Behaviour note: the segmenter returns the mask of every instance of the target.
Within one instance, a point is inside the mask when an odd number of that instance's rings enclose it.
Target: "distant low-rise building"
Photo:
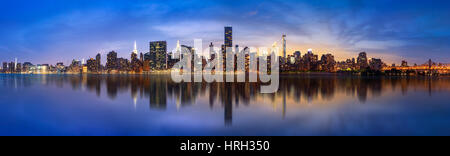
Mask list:
[[[404,60],[402,60],[401,67],[408,67],[408,62]]]

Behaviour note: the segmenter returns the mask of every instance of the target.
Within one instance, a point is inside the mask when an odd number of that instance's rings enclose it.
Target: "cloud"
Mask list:
[[[247,12],[244,16],[245,17],[252,17],[257,15],[258,13],[258,11],[249,11],[251,12]]]
[[[174,22],[166,23],[159,25],[152,26],[152,29],[159,31],[160,31],[168,36],[176,38],[185,39],[189,39],[207,37],[218,35],[223,33],[223,28],[225,24],[224,22],[212,21],[197,21],[193,20],[191,21],[178,21]]]
[[[405,42],[397,40],[381,41],[377,41],[366,40],[358,42],[354,45],[354,48],[364,49],[379,50],[388,50],[394,48],[400,47],[405,45]]]
[[[181,1],[107,1],[99,0],[95,2],[84,0],[58,2],[42,0],[38,3],[34,2],[22,5],[18,2],[9,2],[0,9],[0,23],[4,29],[0,29],[0,59],[9,59],[11,54],[16,55],[25,55],[34,62],[45,63],[51,63],[61,59],[68,60],[75,58],[92,56],[101,51],[115,50],[126,55],[130,50],[128,43],[138,40],[139,50],[144,52],[148,51],[148,42],[156,40],[167,40],[169,49],[175,46],[176,40],[191,40],[199,38],[219,44],[223,43],[223,27],[229,25],[233,26],[233,33],[234,43],[243,46],[269,46],[275,41],[280,41],[282,33],[288,35],[288,49],[292,52],[296,50],[304,51],[308,48],[319,49],[319,53],[330,52],[335,54],[337,58],[345,59],[354,55],[363,50],[374,56],[403,56],[407,59],[416,60],[422,59],[425,51],[430,58],[442,61],[450,61],[450,44],[450,22],[446,19],[450,14],[449,1],[416,1],[408,3],[393,1],[320,0],[316,1],[288,0],[255,0],[235,1],[223,0],[207,1],[201,0]],[[9,8],[5,6],[18,6]]]

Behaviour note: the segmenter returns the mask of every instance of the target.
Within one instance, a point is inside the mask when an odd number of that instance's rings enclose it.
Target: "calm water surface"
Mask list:
[[[122,76],[92,75],[88,76],[70,75],[0,75],[0,135],[164,135],[317,135],[450,135],[450,78],[396,78],[374,77],[367,78],[333,75],[290,75],[281,77],[280,90],[275,94],[259,94],[259,85],[254,83],[173,83],[169,76],[158,75],[148,76]]]

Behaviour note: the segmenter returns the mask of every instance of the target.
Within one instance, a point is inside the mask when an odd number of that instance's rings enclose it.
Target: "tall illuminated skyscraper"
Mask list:
[[[222,46],[222,62],[224,70],[226,70],[227,66],[226,62],[227,56],[227,50],[232,51],[233,43],[232,31],[232,27],[229,26],[224,28],[224,44]]]
[[[233,47],[232,27],[225,27],[225,31],[224,33],[225,37],[224,41],[225,41],[224,43],[225,47]]]
[[[283,44],[282,42],[283,46],[283,57],[285,61],[285,64],[287,60],[286,53],[286,35],[284,35],[282,36],[282,40]]]
[[[95,62],[96,61],[97,70],[99,71],[103,70],[101,68],[101,55],[99,52],[96,56]]]
[[[136,72],[140,72],[143,71],[143,59],[142,52],[140,56],[138,56],[138,53],[136,41],[134,43],[134,48],[132,54],[131,52],[131,57],[130,61],[131,69]]]
[[[163,70],[167,68],[167,64],[166,66],[167,60],[167,42],[165,41],[157,41],[153,42],[150,42],[150,53],[152,61],[151,68],[154,69],[159,70]]]
[[[214,47],[213,43],[211,42],[209,46],[209,57],[208,55],[209,59],[211,59],[215,58]]]
[[[175,55],[178,55],[180,60],[182,59],[182,52],[180,42],[178,39],[175,52]]]

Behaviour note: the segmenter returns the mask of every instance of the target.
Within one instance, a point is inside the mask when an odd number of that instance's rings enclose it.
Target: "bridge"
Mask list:
[[[450,73],[450,64],[439,64],[435,63],[430,60],[426,63],[421,65],[415,66],[406,66],[408,67],[401,66],[397,67],[391,66],[387,67],[383,67],[382,70],[383,71],[387,73],[394,74],[410,74],[433,75],[449,75]]]

